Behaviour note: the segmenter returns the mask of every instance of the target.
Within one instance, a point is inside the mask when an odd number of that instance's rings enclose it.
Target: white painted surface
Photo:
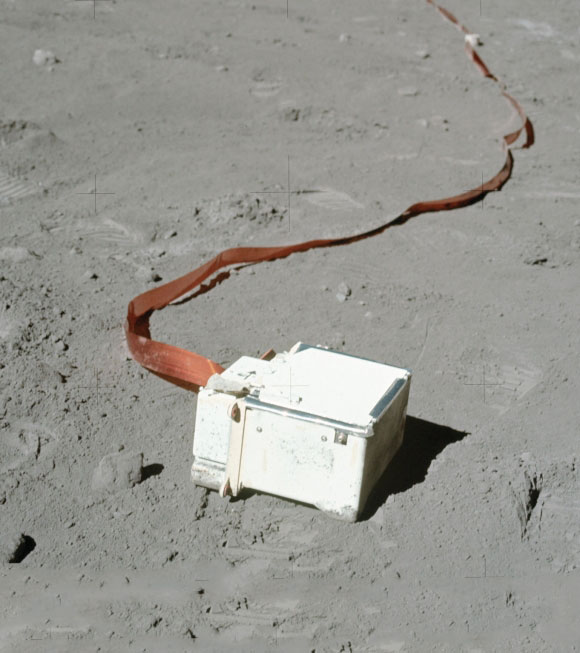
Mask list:
[[[337,517],[351,521],[357,518],[372,488],[396,452],[402,441],[411,373],[406,370],[298,343],[295,347],[269,361],[244,356],[222,373],[224,388],[235,387],[238,395],[205,387],[199,393],[193,451],[192,479],[195,483],[216,489],[230,482],[234,496],[242,486],[312,504]],[[402,386],[383,409],[377,419],[371,415],[373,409],[398,379],[404,380]],[[236,402],[241,412],[237,421],[230,416],[230,409]],[[345,444],[338,443],[335,438],[340,431],[347,435]],[[350,424],[352,428],[338,426],[335,422]],[[243,387],[247,396],[239,396]],[[214,380],[212,388],[220,387]],[[364,437],[362,431],[371,428]]]

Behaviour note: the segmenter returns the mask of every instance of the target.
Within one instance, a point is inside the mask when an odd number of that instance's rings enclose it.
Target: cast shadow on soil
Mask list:
[[[142,473],[141,482],[146,481],[149,477],[160,475],[164,468],[164,465],[159,463],[153,463],[148,465],[147,465],[142,468]]]
[[[389,495],[404,492],[415,485],[424,481],[431,463],[449,444],[460,441],[470,434],[407,415],[403,443],[400,448],[375,486],[358,521],[365,521],[371,518],[374,514],[386,501]],[[247,488],[243,488],[237,497],[231,497],[230,502],[244,501],[263,493]],[[309,504],[277,496],[279,500],[312,508]]]
[[[460,441],[470,433],[455,430],[449,427],[436,424],[421,419],[408,416],[406,421],[404,438],[401,447],[377,483],[368,500],[364,510],[360,517],[360,521],[368,520],[385,502],[390,495],[404,492],[415,485],[424,481],[431,463],[449,444]]]
[[[18,545],[12,554],[8,562],[17,564],[21,562],[36,548],[36,544],[35,539],[28,535],[23,535]]]

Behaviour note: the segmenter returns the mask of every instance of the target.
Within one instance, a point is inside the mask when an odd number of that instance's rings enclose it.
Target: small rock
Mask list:
[[[36,65],[40,66],[45,65],[52,65],[60,62],[51,50],[36,49],[33,56],[33,61]]]
[[[91,270],[87,270],[83,275],[83,278],[86,279],[97,279],[99,278],[97,273]]]
[[[130,488],[141,482],[142,478],[143,462],[143,454],[129,451],[127,452],[121,452],[104,456],[95,470],[92,479],[92,490],[96,492],[106,492],[111,493]]]
[[[399,95],[403,96],[410,97],[418,95],[419,91],[416,87],[409,86],[411,87],[405,87],[398,89],[398,91]]]
[[[220,65],[216,67],[216,71],[219,72],[226,72],[229,70],[227,66],[223,65]]]
[[[431,117],[430,122],[432,124],[437,127],[446,127],[447,124],[448,126],[448,120],[441,116],[437,115]]]
[[[529,257],[524,260],[524,263],[528,265],[543,265],[548,262],[548,258],[546,257]]]
[[[282,112],[282,116],[283,120],[290,122],[294,122],[299,120],[300,116],[300,111],[298,108],[290,107],[285,107]]]
[[[346,284],[347,283],[343,281],[339,284],[338,288],[338,292],[348,298],[351,294],[351,288]]]
[[[0,249],[0,261],[7,261],[13,263],[18,263],[30,258],[31,254],[30,251],[23,247],[4,247]]]
[[[420,58],[425,59],[430,57],[430,53],[426,50],[423,49],[416,51],[416,55]]]
[[[346,344],[346,340],[343,334],[335,333],[330,338],[326,343],[327,347],[331,350],[340,351],[342,347]]]
[[[162,238],[164,239],[168,239],[172,238],[176,236],[178,232],[174,229],[171,229],[169,230],[163,234]]]
[[[349,34],[343,33],[339,36],[339,40],[342,44],[351,40],[351,36]]]
[[[475,47],[479,45],[483,45],[483,44],[480,38],[479,34],[472,33],[470,34],[466,34],[465,36],[465,40],[471,47]]]
[[[19,430],[14,443],[25,456],[33,456],[37,459],[40,454],[41,448],[41,442],[39,434],[34,430],[26,428]]]
[[[347,298],[343,293],[337,293],[336,295],[336,299],[340,302],[345,302]]]
[[[18,534],[12,533],[0,535],[0,562],[5,563],[19,563],[35,548],[36,544],[33,538],[22,533]]]
[[[416,122],[418,122],[418,124],[424,128],[427,128],[429,125],[429,121],[426,119],[420,119]]]

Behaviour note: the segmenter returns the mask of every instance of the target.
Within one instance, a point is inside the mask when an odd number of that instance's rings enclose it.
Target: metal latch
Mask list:
[[[338,444],[345,445],[347,444],[348,439],[348,435],[346,432],[335,429],[335,435],[334,442]]]

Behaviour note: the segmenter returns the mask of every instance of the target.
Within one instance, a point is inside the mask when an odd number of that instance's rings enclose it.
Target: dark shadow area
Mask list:
[[[36,542],[32,537],[24,534],[21,538],[17,547],[14,551],[11,558],[9,559],[9,563],[20,563],[34,550],[36,546]]]
[[[141,482],[146,481],[149,477],[160,475],[164,468],[164,465],[159,463],[153,463],[148,465],[147,465],[142,468],[142,473]]]
[[[434,459],[450,444],[460,441],[470,434],[407,415],[403,443],[374,488],[358,521],[365,521],[371,518],[374,514],[385,502],[389,495],[404,492],[425,480],[429,467]],[[273,496],[282,501],[315,509],[313,505],[284,497],[254,490],[250,488],[243,488],[237,497],[229,497],[230,503],[243,502],[262,495]]]
[[[195,298],[208,292],[225,281],[230,278],[232,271],[238,271],[246,267],[252,266],[258,263],[245,263],[232,268],[232,270],[224,271],[211,278],[209,282],[200,284],[198,290],[180,299],[171,302],[170,306],[178,306],[187,303]]]
[[[265,496],[268,497],[273,497],[282,502],[294,505],[299,505],[313,510],[317,510],[315,506],[311,504],[282,496],[252,489],[253,488],[242,488],[236,497],[229,497],[230,503],[235,503],[239,501],[246,501],[255,497]]]
[[[362,521],[369,519],[385,502],[389,495],[403,492],[424,481],[431,463],[441,451],[450,444],[461,440],[469,434],[413,417],[407,416],[403,444],[377,483],[369,498],[360,519]]]

